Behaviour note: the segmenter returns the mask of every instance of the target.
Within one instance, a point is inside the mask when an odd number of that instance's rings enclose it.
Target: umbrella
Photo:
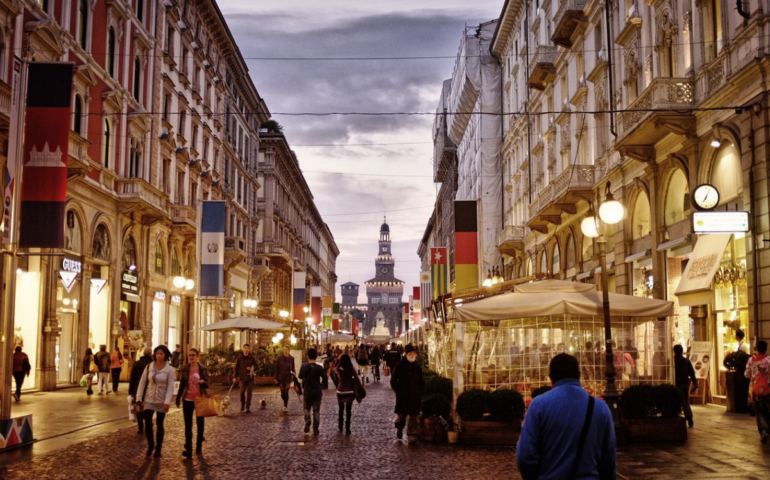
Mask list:
[[[235,330],[288,330],[289,327],[283,324],[260,318],[245,316],[240,316],[216,322],[201,328],[201,330],[219,332]]]

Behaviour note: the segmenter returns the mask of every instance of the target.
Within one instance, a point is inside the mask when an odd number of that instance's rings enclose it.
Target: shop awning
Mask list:
[[[614,266],[614,262],[609,262],[611,263],[607,263],[606,268],[608,272],[612,270]],[[602,268],[601,266],[600,266],[596,268],[595,272],[597,275],[601,274]]]
[[[635,261],[636,260],[647,257],[651,255],[651,249],[647,249],[647,250],[627,256],[624,263],[631,263]]]
[[[123,295],[125,296],[125,300],[130,302],[137,303],[141,303],[141,297],[138,295],[124,292]]]
[[[672,248],[689,243],[690,241],[690,235],[684,235],[686,236],[676,238],[663,243],[658,245],[656,250],[660,252]]]
[[[711,284],[717,269],[719,268],[722,256],[732,234],[709,234],[699,236],[689,261],[683,273],[678,287],[675,293],[681,306],[687,306],[708,304],[712,301],[713,295]]]
[[[576,276],[576,280],[582,280],[591,276],[592,274],[592,272],[591,271],[587,271],[579,274]]]

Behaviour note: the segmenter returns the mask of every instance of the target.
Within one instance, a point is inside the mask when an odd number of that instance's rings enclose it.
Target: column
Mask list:
[[[56,372],[56,342],[61,330],[56,315],[56,300],[57,280],[56,261],[57,257],[46,256],[41,258],[41,267],[43,287],[43,303],[42,307],[43,317],[42,338],[40,344],[38,367],[39,387],[41,391],[50,391],[55,390],[57,381]],[[37,348],[36,345],[30,348]]]

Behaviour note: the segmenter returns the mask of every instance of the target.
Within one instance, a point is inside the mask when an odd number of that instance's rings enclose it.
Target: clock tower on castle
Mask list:
[[[365,283],[366,287],[367,299],[369,313],[365,327],[365,335],[369,334],[374,326],[373,322],[378,312],[382,312],[392,336],[395,336],[401,321],[403,305],[402,303],[404,282],[396,278],[394,273],[395,261],[391,251],[391,242],[389,225],[385,221],[381,226],[378,247],[378,253],[375,259],[375,277]]]

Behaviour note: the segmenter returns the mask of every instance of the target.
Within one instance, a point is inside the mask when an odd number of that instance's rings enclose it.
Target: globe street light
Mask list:
[[[608,288],[608,277],[606,261],[606,253],[607,243],[604,233],[603,225],[614,225],[621,221],[625,214],[624,207],[619,201],[615,200],[610,190],[610,182],[607,182],[605,193],[605,202],[600,205],[598,219],[589,199],[589,212],[581,224],[581,230],[586,237],[591,238],[599,245],[599,266],[601,273],[602,304],[604,321],[606,356],[605,374],[606,384],[603,397],[610,408],[615,422],[619,422],[618,403],[619,395],[616,387],[611,332],[611,325]]]

